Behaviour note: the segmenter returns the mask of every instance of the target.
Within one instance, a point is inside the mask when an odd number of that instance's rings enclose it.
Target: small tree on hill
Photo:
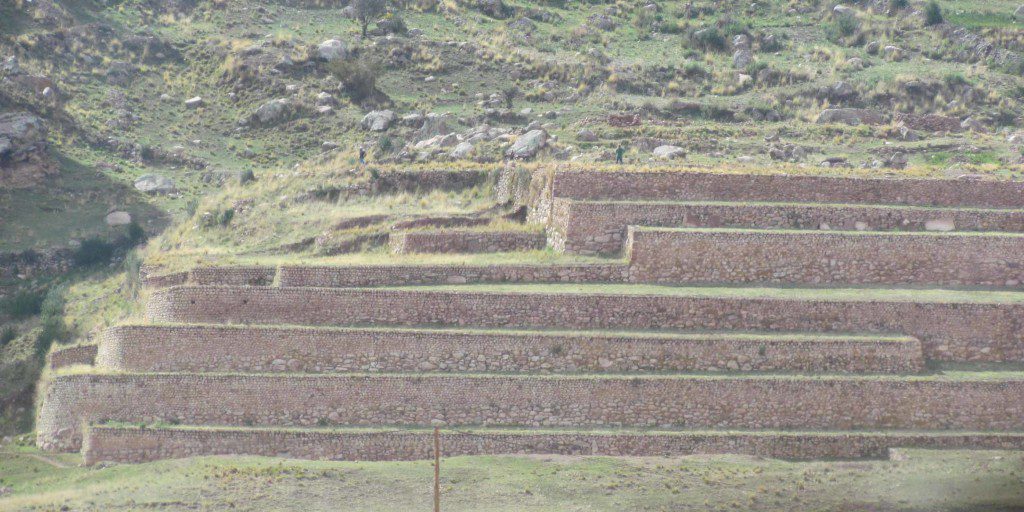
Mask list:
[[[387,0],[352,0],[351,5],[353,9],[355,17],[360,24],[363,38],[367,36],[368,25],[376,18],[385,13],[387,6]]]
[[[927,3],[924,10],[925,20],[925,25],[928,26],[937,25],[944,22],[944,18],[940,6],[935,0],[932,0]]]

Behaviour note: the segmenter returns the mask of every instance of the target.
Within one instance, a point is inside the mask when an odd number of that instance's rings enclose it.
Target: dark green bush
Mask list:
[[[233,218],[235,212],[233,208],[228,208],[221,212],[218,218],[218,223],[222,226],[226,226],[230,224]]]
[[[18,333],[14,326],[6,326],[0,333],[0,348],[4,347],[16,338]]]
[[[935,0],[931,0],[925,5],[924,14],[926,27],[940,24],[944,22],[944,19],[941,8]]]
[[[838,16],[832,23],[825,24],[824,31],[827,39],[838,44],[844,44],[843,40],[856,34],[859,30],[861,25],[859,20],[855,17],[851,15]]]
[[[30,317],[39,314],[44,298],[43,294],[39,292],[32,292],[22,291],[0,302],[0,313],[4,314],[13,319],[21,319]]]
[[[114,252],[114,246],[108,242],[97,237],[83,240],[80,246],[75,252],[73,258],[76,265],[82,267],[105,263],[109,262]]]
[[[143,228],[136,222],[132,221],[127,227],[127,233],[126,233],[128,244],[133,247],[146,241],[147,236]]]
[[[377,95],[376,82],[381,72],[380,67],[377,63],[366,59],[358,59],[354,60],[339,60],[332,63],[328,66],[328,70],[340,81],[343,90],[353,102],[358,104],[370,99]]]

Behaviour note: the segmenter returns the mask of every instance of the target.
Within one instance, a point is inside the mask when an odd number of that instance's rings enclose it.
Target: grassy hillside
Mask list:
[[[907,451],[899,461],[823,462],[797,463],[732,456],[695,456],[675,458],[539,457],[459,457],[441,460],[442,510],[504,511],[627,510],[719,511],[734,510],[766,511],[867,510],[892,511],[942,510],[1011,511],[1023,500],[1020,482],[1023,462],[1019,453],[991,451]],[[341,503],[348,510],[430,510],[432,462],[316,462],[247,457],[208,457],[99,468],[74,467],[72,456],[41,454],[32,449],[7,447],[0,461],[0,510],[137,510],[145,507],[171,511],[200,509],[265,510],[294,510],[298,499],[305,510],[337,510]]]

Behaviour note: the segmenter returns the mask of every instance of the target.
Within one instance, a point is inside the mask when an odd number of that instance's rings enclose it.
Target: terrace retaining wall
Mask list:
[[[746,297],[739,295],[723,297],[701,296],[701,288],[692,289],[692,295],[629,295],[590,293],[504,293],[479,291],[228,287],[176,287],[155,291],[147,305],[147,316],[159,322],[349,325],[463,326],[513,328],[756,331],[897,333],[920,338],[927,360],[1024,361],[1024,303],[887,300]]]
[[[969,206],[989,208],[1024,208],[1024,181],[994,181],[939,179],[900,179],[781,175],[720,174],[695,172],[601,172],[566,171],[553,173],[551,197],[593,200],[611,199],[619,200],[726,201],[887,204],[933,206]]]
[[[56,369],[76,365],[93,365],[97,352],[97,345],[93,344],[86,344],[67,347],[59,347],[54,349],[48,356],[49,364],[51,369]]]
[[[1024,279],[1024,235],[1012,234],[983,235],[979,234],[880,233],[717,230],[681,230],[631,227],[627,244],[630,254],[630,279],[635,282],[668,283],[702,282],[711,283],[858,284],[973,286],[1020,288]]]
[[[912,338],[855,338],[774,336],[759,337],[737,335],[641,336],[583,333],[569,334],[480,332],[462,332],[445,330],[331,329],[209,326],[117,326],[104,332],[96,365],[104,369],[151,372],[396,372],[400,371],[461,372],[605,372],[744,371],[871,372],[905,373],[922,371],[924,366],[920,343]]]
[[[628,275],[628,266],[621,264],[542,265],[380,265],[358,266],[285,266],[280,268],[279,286],[312,287],[349,287],[481,283],[565,283],[624,282]]]
[[[961,448],[1018,450],[1024,448],[1024,436],[1011,434],[933,434],[893,433],[884,435],[853,433],[784,433],[646,432],[642,433],[496,432],[462,432],[442,429],[440,433],[441,449],[445,457],[496,454],[542,454],[628,456],[672,456],[726,453],[785,459],[836,459],[885,458],[892,447],[943,449]],[[125,428],[92,426],[85,437],[84,456],[87,466],[106,461],[136,463],[163,459],[210,455],[248,455],[327,460],[424,460],[433,458],[433,434],[426,431],[345,432],[256,429]]]
[[[151,423],[161,421],[198,425],[270,426],[389,425],[503,425],[585,428],[649,427],[672,428],[854,430],[869,429],[931,429],[1009,431],[1024,429],[1024,380],[950,380],[880,377],[569,377],[341,375],[147,374],[73,374],[53,376],[43,395],[37,422],[37,444],[47,450],[75,450],[81,446],[83,424],[110,421]]]
[[[390,235],[389,242],[392,252],[397,253],[489,253],[540,250],[546,246],[546,236],[542,233],[530,231],[482,231],[460,230],[439,230],[430,231],[395,232]]]
[[[582,202],[556,197],[553,205],[551,222],[548,227],[548,243],[556,250],[579,254],[616,253],[621,250],[630,225],[657,227],[737,227],[757,229],[795,229],[865,231],[979,231],[1024,232],[1024,210],[970,209],[856,205],[760,204],[612,202]]]

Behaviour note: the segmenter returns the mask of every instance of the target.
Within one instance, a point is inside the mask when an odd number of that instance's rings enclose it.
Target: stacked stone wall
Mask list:
[[[93,365],[97,352],[97,345],[93,344],[86,344],[67,347],[59,347],[54,349],[48,356],[49,364],[51,369],[56,369],[76,365]]]
[[[452,372],[588,372],[773,371],[905,373],[922,371],[924,364],[919,341],[908,338],[895,338],[701,335],[681,336],[522,333],[475,331],[372,329],[333,329],[213,326],[119,326],[104,332],[96,365],[104,369],[151,372],[387,372],[410,371]]]
[[[201,266],[186,271],[163,274],[144,274],[143,282],[146,286],[154,288],[161,288],[189,283],[201,285],[267,286],[273,284],[277,271],[276,267],[266,266]]]
[[[723,230],[687,230],[631,228],[627,246],[630,253],[630,280],[637,282],[668,283],[702,282],[713,283],[833,284],[864,284],[1003,287],[1020,288],[1024,277],[1024,234],[954,234],[904,233],[898,234],[838,232]]]
[[[855,178],[812,176],[724,174],[692,172],[584,172],[569,171],[554,173],[550,197],[592,200],[738,201],[886,204],[932,206],[970,206],[990,208],[1024,208],[1024,181],[993,181],[971,180]]]
[[[701,288],[692,288],[692,295],[630,295],[551,293],[493,293],[489,292],[302,288],[217,287],[177,287],[156,291],[147,305],[147,315],[155,321],[180,322],[330,325],[438,325],[487,327],[585,329],[661,329],[688,330],[897,333],[920,338],[926,358],[939,360],[1024,361],[1024,304],[1009,302],[912,301],[908,300],[873,301],[856,299],[774,298],[745,297],[741,295],[703,297]]]
[[[626,280],[629,268],[623,264],[585,264],[581,265],[382,265],[360,266],[285,266],[280,269],[279,286],[310,287],[354,287],[476,283],[559,283],[622,282]]]
[[[460,425],[593,428],[612,427],[845,430],[942,428],[956,430],[1014,431],[1024,429],[1024,380],[960,380],[871,377],[604,377],[335,375],[139,374],[55,375],[45,393],[37,423],[37,442],[45,449],[80,449],[83,424],[108,421],[143,422],[169,421],[197,425],[271,426],[392,425]]]
[[[901,206],[781,204],[708,203],[584,202],[555,198],[551,222],[548,227],[548,243],[557,250],[581,254],[616,253],[622,249],[628,226],[673,227],[736,227],[758,229],[793,229],[867,231],[930,231],[935,230],[1024,232],[1024,210],[938,208]]]
[[[397,253],[485,253],[540,250],[546,246],[546,238],[543,233],[528,231],[483,231],[461,230],[439,230],[437,231],[417,231],[392,233],[389,239],[391,251]]]
[[[785,459],[838,459],[885,458],[893,447],[944,449],[964,448],[1018,450],[1024,448],[1024,436],[1013,434],[932,434],[897,433],[884,435],[865,433],[751,433],[695,432],[596,433],[580,432],[495,432],[479,433],[441,429],[440,437],[442,451],[445,457],[496,454],[541,454],[627,456],[672,456],[726,453]],[[434,457],[432,433],[425,431],[334,431],[255,429],[248,430],[171,428],[166,429],[93,426],[87,434],[83,451],[87,465],[106,461],[136,463],[162,459],[209,455],[252,455],[327,460],[422,460]]]

